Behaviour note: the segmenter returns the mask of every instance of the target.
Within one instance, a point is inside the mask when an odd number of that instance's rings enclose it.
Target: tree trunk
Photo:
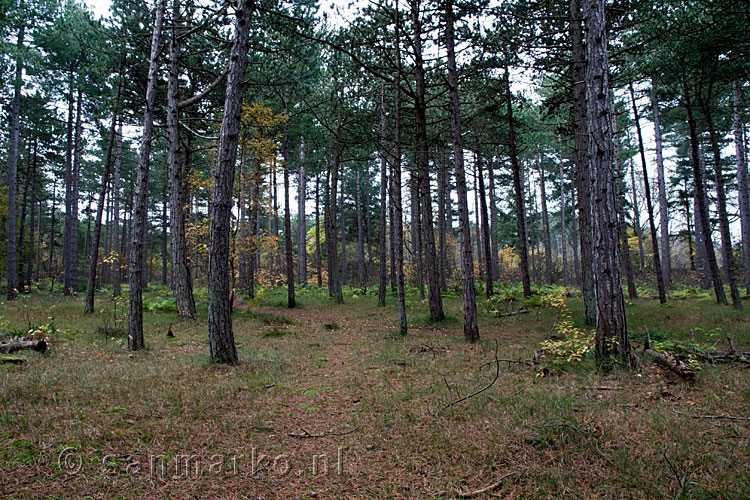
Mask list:
[[[509,74],[509,70],[506,66],[505,71],[505,77],[506,111],[509,130],[509,152],[513,177],[516,211],[517,226],[519,245],[520,263],[524,296],[528,298],[531,294],[531,282],[529,272],[528,247],[528,240],[526,222],[523,187],[520,166],[518,160],[512,104],[512,96],[510,88]]]
[[[102,226],[102,217],[106,201],[106,196],[109,186],[109,181],[111,169],[111,162],[113,149],[116,138],[117,126],[121,91],[121,87],[118,83],[116,91],[115,106],[114,108],[111,127],[107,142],[101,181],[99,188],[97,209],[93,237],[90,246],[88,278],[84,309],[84,314],[91,313],[94,311],[94,298],[96,286],[98,257]]]
[[[727,301],[717,263],[710,228],[708,206],[698,152],[698,137],[689,88],[683,79],[684,104],[687,115],[687,120],[690,143],[690,150],[697,204],[696,212],[702,231],[703,246],[705,250],[705,257],[714,287],[715,296],[718,304],[726,304]]]
[[[481,156],[477,153],[477,170],[479,185],[479,193],[481,212],[481,228],[483,235],[482,241],[485,265],[486,295],[488,299],[494,294],[493,285],[493,276],[491,263],[492,261],[491,253],[490,236],[489,219],[483,171],[482,166]]]
[[[418,173],[411,170],[409,186],[410,188],[411,220],[410,229],[411,237],[412,259],[413,267],[416,272],[416,284],[420,292],[420,300],[425,300],[424,286],[423,257],[422,238],[420,201],[418,183]]]
[[[661,258],[663,280],[665,288],[671,288],[671,260],[669,234],[668,208],[663,156],[662,138],[660,120],[660,112],[655,87],[652,82],[651,94],[650,93],[653,116],[657,172],[658,199],[660,218]]]
[[[537,154],[537,167],[540,177],[540,194],[542,214],[543,235],[543,239],[545,250],[545,280],[548,285],[554,283],[552,265],[552,251],[548,212],[547,209],[545,169],[542,164],[542,160],[539,151]]]
[[[396,12],[395,37],[397,67],[394,80],[395,91],[394,106],[394,136],[393,141],[394,147],[393,158],[391,164],[390,187],[392,239],[392,265],[394,269],[397,292],[398,316],[398,333],[405,336],[408,331],[405,300],[404,263],[403,208],[401,190],[401,168],[402,156],[401,133],[401,74],[402,70],[401,51],[401,42],[400,13]]]
[[[585,32],[587,64],[585,73],[587,114],[589,141],[589,153],[593,182],[591,189],[593,241],[593,266],[597,313],[596,318],[596,359],[603,365],[611,355],[618,355],[624,363],[632,366],[633,361],[629,343],[620,272],[620,258],[618,244],[616,192],[614,179],[609,94],[609,75],[604,0],[583,0],[583,11],[586,21]]]
[[[484,277],[484,254],[482,241],[483,237],[481,218],[479,207],[479,199],[478,192],[479,188],[478,183],[478,177],[477,160],[475,155],[473,183],[474,203],[475,226],[476,232],[476,251],[478,270],[478,277],[481,281]]]
[[[284,134],[283,145],[284,171],[284,230],[287,291],[287,306],[289,309],[296,307],[293,257],[292,248],[291,214],[290,207],[289,174],[290,165],[289,150],[289,132],[287,123]]]
[[[24,186],[21,206],[20,225],[18,237],[18,243],[20,247],[18,250],[18,257],[20,261],[19,266],[19,273],[18,284],[23,288],[26,282],[24,267],[25,259],[27,252],[25,242],[26,217],[28,209],[28,201],[31,177],[31,171],[33,167],[32,159],[36,154],[31,152],[32,147],[29,140],[27,144],[26,157],[26,168],[24,176]]]
[[[473,343],[479,340],[473,270],[473,261],[468,209],[467,190],[464,163],[462,129],[455,48],[453,0],[445,0],[445,35],[447,54],[447,80],[449,89],[451,122],[457,197],[458,201],[459,231],[461,250],[463,307],[464,317],[464,334],[466,342]]]
[[[617,208],[619,223],[619,231],[622,265],[625,270],[628,294],[629,299],[633,300],[637,298],[637,289],[635,284],[629,246],[625,209],[626,204],[624,174],[620,160],[620,141],[618,135],[616,115],[614,109],[613,101],[610,101],[610,110],[612,118],[613,159],[618,180]]]
[[[498,262],[498,236],[497,219],[498,219],[494,172],[493,167],[493,157],[489,156],[487,165],[489,184],[489,215],[490,219],[489,224],[489,232],[491,256],[490,263],[491,276],[493,281],[500,279],[500,274]]]
[[[73,163],[74,137],[73,133],[74,127],[74,106],[73,75],[71,74],[69,78],[68,101],[68,114],[66,128],[65,179],[65,211],[62,256],[63,264],[63,275],[64,295],[70,295],[74,291],[72,280],[74,274],[74,262],[72,265],[71,241],[74,237],[74,223],[77,228],[77,222],[72,218],[73,192],[73,182],[74,170]]]
[[[162,268],[161,269],[161,281],[162,285],[167,285],[167,265],[168,259],[167,255],[168,247],[167,241],[168,237],[168,230],[167,232],[168,221],[167,200],[169,196],[167,184],[165,185],[163,190],[162,207],[162,228],[161,251]]]
[[[387,171],[388,166],[387,157],[387,118],[385,100],[385,81],[381,79],[380,112],[380,206],[379,231],[379,247],[378,245],[379,268],[378,306],[384,307],[386,303],[387,271],[387,243],[386,239],[387,211],[387,184],[388,180]]]
[[[435,161],[437,169],[438,221],[438,261],[439,285],[441,290],[447,290],[446,244],[445,202],[447,187],[446,167],[442,159],[439,149],[435,152]]]
[[[317,174],[315,187],[316,191],[315,198],[315,226],[316,270],[318,287],[322,287],[322,262],[320,238],[320,217],[319,206],[320,194],[319,192],[320,176],[321,175]]]
[[[358,272],[358,286],[361,288],[365,288],[366,284],[366,266],[364,248],[364,233],[362,207],[361,180],[359,168],[357,168],[355,172],[355,180],[356,184],[355,191],[356,213],[357,221],[357,236]]]
[[[298,281],[302,287],[307,286],[307,267],[306,236],[307,232],[306,221],[306,198],[307,184],[305,160],[305,147],[304,138],[300,140],[299,153],[299,157],[300,163],[298,173],[298,189],[297,198],[298,202],[297,219],[298,226],[297,227]]]
[[[738,198],[741,227],[741,236],[744,276],[744,282],[746,290],[746,294],[750,295],[750,197],[748,189],[748,171],[746,161],[743,134],[743,127],[740,88],[738,81],[733,81],[733,128],[736,156],[736,160],[738,191]]]
[[[130,253],[128,265],[129,303],[130,311],[128,333],[129,348],[133,350],[143,349],[145,345],[143,333],[143,309],[142,296],[145,255],[144,247],[148,214],[147,209],[148,182],[150,162],[150,155],[158,74],[158,61],[161,45],[160,41],[166,0],[159,0],[156,9],[156,16],[152,35],[149,67],[146,91],[146,105],[144,113],[142,138],[140,148],[135,190],[134,193]]]
[[[722,253],[726,275],[729,283],[732,302],[734,308],[741,309],[742,305],[736,279],[731,236],[726,204],[726,198],[723,175],[721,164],[721,153],[710,107],[710,103],[704,102],[702,107],[704,116],[707,124],[713,154],[714,172],[716,192],[716,203],[719,219],[719,226],[722,243]]]
[[[8,189],[7,222],[7,254],[6,258],[7,270],[7,300],[13,300],[17,298],[18,278],[16,236],[16,217],[17,175],[21,104],[23,65],[22,61],[25,31],[24,23],[19,27],[16,46],[17,50],[15,65],[14,92],[11,113],[10,135],[9,142],[9,154],[7,168]]]
[[[30,202],[31,208],[30,212],[29,239],[29,249],[27,255],[27,268],[25,276],[26,281],[21,283],[30,288],[34,279],[34,269],[36,244],[35,240],[36,218],[36,178],[38,154],[37,155],[38,138],[34,138],[34,148],[30,187]],[[41,221],[41,212],[40,219]]]
[[[235,166],[241,121],[244,89],[244,79],[247,61],[251,20],[255,5],[254,0],[240,0],[235,8],[236,22],[235,33],[231,50],[223,116],[219,139],[217,160],[213,173],[214,180],[210,218],[208,285],[208,324],[211,359],[217,363],[237,364],[238,358],[232,328],[229,267],[230,219],[232,204]]]
[[[342,286],[348,286],[348,266],[346,246],[346,240],[345,201],[345,189],[343,179],[341,183],[340,200],[340,218],[341,240],[341,265],[340,269]]]
[[[188,168],[187,159],[188,153],[180,154],[180,145],[179,124],[180,120],[179,95],[180,52],[179,39],[177,31],[177,18],[179,14],[179,6],[176,0],[173,4],[173,22],[169,50],[170,65],[167,86],[167,171],[169,182],[170,234],[171,241],[172,285],[178,316],[183,319],[195,319],[197,315],[191,282],[186,235],[185,181]]]
[[[632,82],[629,82],[629,88],[634,116],[642,168],[644,186],[651,239],[658,294],[660,303],[667,303],[666,295],[665,284],[662,272],[654,213],[650,188],[641,128],[638,110],[636,104]]]
[[[326,205],[324,214],[326,229],[326,242],[328,261],[328,271],[329,293],[337,304],[343,303],[343,296],[340,272],[338,268],[337,245],[337,223],[336,219],[337,205],[337,194],[340,160],[342,148],[341,141],[342,120],[340,108],[337,112],[336,129],[334,133],[334,145],[328,163],[328,171],[326,179]]]
[[[117,150],[114,169],[113,192],[113,224],[114,228],[113,235],[112,261],[113,293],[114,297],[119,297],[121,293],[121,275],[122,257],[120,249],[120,222],[119,218],[120,206],[120,185],[122,154],[123,125],[121,120],[118,125],[117,142]]]
[[[56,178],[53,182],[53,187],[52,200],[50,212],[50,228],[48,266],[48,274],[51,279],[50,289],[52,289],[54,281],[53,263],[54,255],[55,225],[56,221],[55,217],[56,201]]]
[[[435,244],[428,158],[428,149],[425,86],[425,74],[422,50],[422,23],[419,10],[419,2],[413,1],[411,5],[414,34],[413,39],[415,70],[415,122],[416,144],[415,159],[418,177],[418,186],[422,243],[422,248],[424,256],[424,268],[426,276],[428,291],[428,302],[431,321],[442,321],[445,317],[439,283],[437,254]]]
[[[647,280],[645,266],[645,256],[640,218],[640,212],[637,195],[637,187],[635,173],[635,164],[631,158],[630,165],[630,170],[631,184],[632,188],[631,193],[633,208],[633,225],[638,239],[640,266],[641,278],[645,281]]]
[[[580,245],[580,280],[585,312],[585,321],[587,325],[594,325],[596,321],[596,309],[594,289],[591,208],[591,192],[592,176],[588,156],[587,108],[587,82],[585,78],[586,56],[583,38],[581,0],[569,0],[570,18],[570,33],[572,48],[572,69],[571,73],[573,93],[572,116],[574,127],[574,158],[576,181],[578,216],[578,241]],[[574,246],[575,256],[578,254]]]

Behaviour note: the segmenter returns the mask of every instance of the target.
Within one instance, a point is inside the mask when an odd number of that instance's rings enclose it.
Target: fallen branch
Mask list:
[[[511,472],[503,475],[495,482],[485,487],[476,490],[465,492],[461,492],[457,490],[454,496],[458,498],[473,498],[488,492],[493,491],[499,488],[504,482],[507,478],[511,476],[516,474],[516,472]],[[442,491],[438,491],[434,496],[443,496],[448,494],[448,492],[444,490]]]
[[[25,349],[30,349],[42,353],[46,352],[48,348],[48,344],[43,340],[34,341],[20,340],[12,340],[8,342],[0,344],[0,352],[5,353],[11,353]]]
[[[449,408],[467,400],[478,395],[487,390],[495,384],[499,377],[500,363],[498,356],[498,343],[496,338],[495,341],[495,358],[494,362],[496,365],[496,371],[494,379],[488,384],[484,387],[474,392],[456,400],[443,407],[440,411],[443,411]]]
[[[667,368],[683,378],[689,380],[694,377],[694,373],[691,368],[674,355],[655,351],[652,349],[646,349],[645,352],[653,357],[655,362]]]
[[[516,364],[522,364],[531,367],[535,366],[533,362],[530,358],[525,360],[520,358],[518,360],[510,359],[500,359],[489,361],[483,364],[479,367],[480,369],[486,366],[492,365],[497,362],[504,362],[509,364],[507,365]]]
[[[326,432],[319,434],[315,434],[311,433],[305,429],[301,427],[302,433],[288,433],[289,437],[304,438],[317,438],[329,436],[341,436],[350,434],[354,432],[358,429],[358,426],[354,426],[353,428],[347,431],[341,432]]]
[[[675,410],[673,410],[674,413],[693,418],[698,419],[702,419],[719,420],[723,419],[725,420],[746,421],[750,421],[750,417],[746,417],[727,415],[693,415]]]
[[[8,357],[4,356],[0,358],[0,364],[13,364],[17,365],[24,364],[27,360],[22,358]]]
[[[496,317],[507,317],[522,314],[526,314],[531,312],[531,310],[527,308],[522,308],[515,311],[500,314]]]

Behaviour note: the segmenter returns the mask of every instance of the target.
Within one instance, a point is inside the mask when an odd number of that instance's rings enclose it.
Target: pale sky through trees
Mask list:
[[[354,11],[361,5],[367,4],[367,0],[355,0],[351,2],[345,0],[321,1],[321,12],[328,14],[329,23],[336,24],[345,22],[346,11]],[[652,183],[655,188],[656,170],[653,124],[643,112],[641,119],[644,143],[646,150],[649,174]],[[522,81],[514,84],[514,91],[528,93],[532,87],[533,75],[527,70],[522,73],[514,72],[514,76]],[[91,8],[97,18],[109,16],[110,0],[86,0],[86,4]],[[667,174],[675,169],[675,150],[669,143],[665,141],[664,148],[664,158]],[[681,219],[681,214],[672,214],[673,218],[670,222],[670,228],[673,233],[685,226],[685,221]],[[647,95],[639,96],[639,105],[642,110],[649,106],[649,100]],[[640,218],[644,227],[647,220],[645,203],[641,203],[639,207],[641,212]],[[736,196],[728,196],[728,201],[730,212],[736,212]],[[474,197],[474,192],[470,189],[469,194],[469,206],[473,217]],[[738,234],[739,228],[739,220],[732,220],[732,234]],[[724,154],[732,155],[733,144],[727,144]],[[640,160],[635,156],[631,161],[636,161],[636,172],[640,170]],[[296,204],[292,203],[292,211],[296,213]],[[642,186],[639,191],[640,198],[643,198]],[[628,113],[632,116],[632,111],[628,104]],[[532,178],[536,179],[536,174],[532,172]],[[467,160],[470,164],[471,158],[467,155]],[[624,166],[629,169],[629,162]],[[407,213],[409,207],[405,207]],[[633,136],[635,131],[631,131]],[[312,204],[308,209],[312,208]]]

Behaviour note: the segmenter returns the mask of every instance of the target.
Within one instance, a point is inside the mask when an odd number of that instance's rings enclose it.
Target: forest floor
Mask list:
[[[24,365],[0,365],[0,498],[284,498],[447,498],[494,495],[510,498],[749,498],[750,490],[750,370],[730,365],[704,366],[690,383],[646,361],[639,375],[620,370],[599,374],[589,359],[560,366],[548,373],[524,364],[500,362],[498,380],[495,358],[528,360],[560,319],[559,308],[539,307],[528,313],[498,319],[483,313],[480,320],[481,343],[464,345],[459,297],[445,297],[448,320],[438,324],[428,322],[426,302],[409,298],[409,334],[394,335],[396,313],[392,295],[386,308],[376,308],[376,296],[347,294],[345,304],[337,307],[315,288],[299,292],[299,308],[288,311],[283,290],[270,290],[257,299],[237,304],[233,325],[241,363],[236,367],[216,366],[209,362],[205,315],[197,321],[179,321],[170,306],[168,288],[152,285],[148,293],[145,333],[148,350],[129,353],[126,339],[113,322],[113,305],[106,295],[97,296],[97,313],[82,317],[83,300],[38,292],[0,306],[4,330],[40,330],[50,338],[50,353],[20,352]],[[660,304],[652,298],[627,303],[629,330],[658,332],[668,339],[726,343],[724,333],[732,333],[737,349],[750,349],[750,302],[742,312],[715,305],[707,295]],[[581,317],[581,299],[566,298],[574,323]],[[454,401],[490,385],[486,391],[449,407]],[[205,310],[205,291],[198,290],[199,309]],[[126,300],[118,305],[121,328]],[[746,418],[704,418],[718,415]]]

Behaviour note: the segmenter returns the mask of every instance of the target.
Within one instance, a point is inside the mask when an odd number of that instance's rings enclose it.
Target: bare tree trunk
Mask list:
[[[52,200],[50,212],[50,228],[48,266],[48,274],[51,279],[50,289],[52,289],[54,281],[53,262],[54,254],[55,226],[56,220],[55,216],[56,202],[56,180],[53,180],[53,187]]]
[[[362,207],[361,180],[359,168],[357,168],[355,172],[355,180],[356,184],[355,193],[356,212],[357,222],[357,236],[358,268],[358,286],[361,288],[365,288],[366,284],[366,266],[364,250],[364,233]]]
[[[150,162],[150,155],[158,74],[158,59],[161,45],[160,41],[166,0],[159,0],[156,9],[156,14],[152,37],[146,96],[146,105],[144,113],[143,128],[134,196],[131,234],[130,256],[128,264],[129,302],[130,311],[128,332],[129,348],[133,350],[143,349],[145,345],[143,333],[143,309],[142,296],[145,255],[144,248],[148,213],[147,208],[148,182]]]
[[[729,283],[732,302],[734,308],[741,309],[742,305],[736,279],[731,236],[726,205],[726,197],[721,162],[721,153],[710,107],[710,103],[704,102],[702,107],[704,116],[707,124],[713,155],[715,185],[716,189],[716,203],[719,219],[719,226],[722,243],[722,253],[726,275]]]
[[[31,177],[31,172],[33,167],[32,156],[35,162],[36,153],[31,152],[30,138],[27,143],[26,154],[26,168],[24,178],[24,186],[21,206],[20,225],[18,237],[18,243],[20,246],[18,253],[18,257],[20,261],[19,266],[19,273],[18,284],[23,288],[26,282],[24,267],[25,259],[27,252],[26,250],[25,239],[26,217],[28,208],[28,201]]]
[[[667,303],[666,295],[665,284],[662,272],[654,213],[647,168],[639,115],[635,99],[632,81],[629,86],[636,129],[639,149],[641,160],[643,178],[650,232],[652,243],[652,247],[658,294],[660,303]]]
[[[509,70],[506,66],[504,80],[505,78],[506,111],[509,130],[509,152],[513,177],[519,245],[520,262],[524,296],[528,298],[531,294],[531,281],[529,273],[528,248],[528,242],[524,196],[520,165],[518,161],[512,105],[512,96],[510,88],[509,74]]]
[[[458,200],[459,232],[461,251],[462,277],[462,286],[464,321],[464,334],[466,342],[473,343],[479,340],[473,270],[473,261],[468,209],[466,177],[464,165],[462,128],[458,87],[458,80],[455,53],[454,17],[453,6],[453,0],[445,0],[445,37],[447,53],[447,76],[450,98],[451,128],[452,132],[456,188]]]
[[[594,325],[596,321],[596,309],[594,289],[591,208],[591,190],[592,178],[588,155],[588,138],[586,115],[587,81],[585,77],[586,56],[583,38],[581,0],[569,0],[570,32],[572,48],[572,69],[571,73],[573,93],[572,117],[574,124],[574,161],[575,165],[578,217],[578,228],[580,248],[580,282],[584,304],[586,325]]]
[[[346,245],[346,232],[345,209],[345,189],[343,179],[341,183],[340,200],[340,218],[341,240],[341,265],[340,269],[342,286],[348,286],[348,267]]]
[[[426,275],[428,290],[428,302],[431,321],[441,321],[445,318],[439,284],[439,278],[437,270],[438,263],[435,245],[428,157],[427,125],[425,91],[425,79],[422,49],[422,22],[420,18],[419,1],[411,1],[411,11],[414,31],[413,40],[415,68],[415,120],[416,144],[415,161],[417,169],[418,189],[420,203],[419,207],[421,212],[420,225],[422,240],[422,249],[424,253],[424,270]]]
[[[73,86],[73,75],[71,74],[69,78],[68,101],[68,113],[66,129],[65,184],[65,211],[63,241],[62,253],[63,261],[63,275],[64,295],[70,295],[74,290],[73,279],[75,263],[72,263],[71,242],[74,237],[74,224],[77,229],[77,220],[72,219],[73,209],[73,184],[74,170],[73,161],[74,139],[73,131],[74,129],[74,106],[75,100]]]
[[[483,280],[485,276],[485,257],[483,241],[484,236],[482,228],[481,215],[479,201],[479,188],[478,179],[479,175],[478,170],[478,159],[475,154],[473,183],[474,183],[473,190],[475,194],[474,197],[474,208],[476,235],[476,252],[478,268],[478,276],[479,280]]]
[[[638,239],[640,266],[641,278],[645,281],[647,280],[645,266],[645,256],[640,218],[640,212],[637,195],[637,187],[635,173],[635,164],[631,158],[630,165],[630,170],[631,184],[632,188],[631,193],[633,209],[633,225]]]
[[[586,20],[585,32],[587,64],[585,73],[589,152],[593,182],[591,192],[592,205],[591,210],[594,242],[593,247],[593,265],[597,313],[596,318],[596,358],[601,365],[613,355],[618,355],[628,366],[635,362],[630,351],[620,272],[620,258],[618,244],[616,191],[614,182],[609,91],[609,72],[607,56],[607,42],[604,0],[583,0],[583,13]]]
[[[15,65],[14,92],[11,113],[10,135],[9,142],[9,154],[7,168],[8,189],[7,232],[7,254],[6,258],[7,270],[7,300],[13,300],[17,299],[18,289],[17,249],[16,240],[16,217],[17,175],[20,123],[23,65],[22,61],[25,31],[25,25],[23,21],[18,30],[16,47],[17,51]]]
[[[162,207],[162,221],[161,258],[162,262],[161,279],[162,286],[167,284],[167,265],[168,259],[167,255],[168,249],[167,241],[168,237],[167,227],[168,225],[167,204],[167,200],[169,196],[167,185],[165,185],[163,190]]]
[[[547,210],[546,187],[545,170],[542,164],[540,153],[538,150],[537,155],[537,167],[540,177],[540,194],[542,214],[543,235],[543,239],[545,250],[545,279],[546,283],[551,284],[554,282],[552,268],[552,250],[548,211]]]
[[[655,145],[657,169],[658,200],[660,217],[661,259],[663,280],[665,288],[671,288],[671,260],[669,234],[668,208],[663,156],[662,138],[660,120],[660,112],[655,87],[652,82],[651,94],[650,92],[654,127]]]
[[[561,196],[560,207],[561,225],[560,246],[562,262],[563,284],[564,287],[569,287],[569,282],[568,262],[567,253],[567,228],[566,205],[566,194],[565,190],[566,186],[566,176],[561,162],[560,179],[560,188]],[[557,136],[561,147],[562,145],[559,135]]]
[[[487,298],[491,297],[494,293],[493,286],[493,276],[491,262],[492,262],[491,253],[489,220],[484,179],[481,157],[477,152],[477,170],[479,185],[479,189],[478,194],[480,199],[481,215],[481,230],[483,234],[482,242],[483,246],[484,259],[486,267],[485,273],[486,287],[486,294]]]
[[[113,291],[113,296],[118,297],[121,293],[121,263],[120,240],[120,221],[119,217],[120,207],[120,183],[122,155],[122,145],[123,125],[121,119],[118,125],[117,142],[117,149],[114,169],[113,192],[113,227],[114,225],[112,251],[115,257],[112,261]]]
[[[290,207],[289,174],[290,165],[289,150],[289,138],[288,121],[284,130],[283,146],[284,170],[284,206],[285,210],[284,215],[284,229],[287,288],[287,306],[289,309],[296,307],[293,257],[292,248],[291,214]]]
[[[573,234],[572,241],[574,276],[575,282],[580,286],[582,282],[579,258],[579,244],[580,240],[577,229],[578,225],[576,218],[576,212],[575,207],[577,207],[576,198],[576,190],[574,185],[574,188],[571,192],[571,206],[574,207],[571,211],[571,226]]]
[[[235,9],[236,21],[235,34],[232,44],[223,115],[218,147],[218,155],[213,173],[214,180],[210,221],[208,285],[208,324],[211,359],[218,363],[236,364],[238,360],[232,329],[229,262],[230,224],[236,157],[240,130],[244,88],[244,79],[246,67],[252,16],[255,8],[255,0],[240,0]]]
[[[699,205],[697,191],[693,181],[694,191],[693,202],[694,234],[695,236],[694,267],[698,274],[700,279],[702,289],[706,290],[710,288],[712,284],[712,280],[709,268],[704,237],[705,231],[703,227],[699,212]]]
[[[184,319],[188,318],[195,319],[197,315],[191,282],[187,246],[185,220],[185,178],[187,171],[187,152],[180,158],[180,137],[179,132],[180,112],[178,100],[179,94],[180,50],[177,28],[177,19],[179,15],[179,4],[174,0],[172,27],[169,51],[170,62],[167,95],[167,168],[169,180],[170,235],[171,239],[172,285],[178,316]]]
[[[35,248],[36,210],[36,177],[38,161],[37,149],[38,145],[38,138],[34,138],[34,148],[32,168],[31,172],[30,191],[30,204],[29,247],[27,255],[27,270],[25,275],[26,281],[21,283],[26,286],[31,287],[34,278]],[[39,218],[41,219],[41,212]]]
[[[416,271],[416,283],[420,293],[420,300],[425,300],[423,259],[422,230],[422,216],[420,206],[421,202],[419,194],[419,175],[416,171],[411,171],[410,181],[411,222],[410,226],[412,249],[412,259],[414,268]]]
[[[297,198],[298,202],[297,219],[297,242],[298,264],[298,281],[302,287],[307,286],[307,257],[306,244],[307,238],[306,215],[305,210],[306,208],[307,182],[305,166],[305,147],[304,138],[300,140],[299,155],[300,163],[298,173],[298,189]]]
[[[393,159],[391,163],[390,188],[392,237],[392,265],[395,269],[395,277],[397,292],[398,316],[398,333],[405,336],[408,331],[405,300],[404,271],[404,245],[403,222],[403,209],[401,189],[402,150],[401,139],[401,74],[402,70],[401,51],[401,40],[400,15],[397,1],[396,5],[395,38],[397,66],[394,81],[395,90],[394,107],[394,136],[393,140],[394,146]]]
[[[741,236],[744,276],[744,282],[746,290],[746,294],[750,295],[750,198],[748,188],[748,172],[745,155],[745,151],[742,131],[743,127],[740,89],[738,81],[733,81],[733,128],[736,156],[736,160],[738,191],[738,198],[741,227]]]
[[[714,288],[717,304],[727,304],[727,301],[717,263],[710,228],[708,206],[698,152],[698,136],[693,112],[693,108],[687,83],[683,80],[684,104],[687,115],[687,121],[690,140],[690,151],[697,205],[696,213],[702,230],[702,237],[706,260]]]
[[[613,101],[610,101],[610,110],[612,121],[613,155],[615,170],[618,180],[617,184],[618,188],[617,197],[617,208],[619,223],[619,231],[622,265],[625,271],[627,284],[628,296],[630,300],[637,299],[637,289],[635,284],[629,246],[625,209],[626,204],[624,174],[620,160],[620,140],[618,136],[617,121],[614,108]]]
[[[386,303],[387,273],[387,244],[386,240],[387,210],[387,185],[388,181],[387,170],[388,166],[387,157],[387,118],[385,100],[385,81],[381,79],[380,112],[380,207],[379,232],[379,277],[378,300],[378,306],[384,307]]]
[[[489,224],[489,232],[491,256],[490,265],[492,280],[500,280],[500,274],[498,260],[498,236],[497,219],[498,219],[494,172],[493,167],[493,157],[489,156],[487,165],[489,184],[489,215],[490,219]]]
[[[97,209],[93,236],[90,247],[87,287],[84,309],[84,314],[91,313],[94,311],[94,300],[97,276],[97,268],[99,253],[99,249],[102,227],[102,217],[106,201],[106,196],[109,186],[113,149],[116,138],[119,109],[121,92],[121,87],[118,83],[116,92],[115,105],[113,112],[112,122],[107,144],[104,160],[103,171],[101,181],[99,188]]]
[[[337,204],[337,193],[341,151],[342,150],[341,139],[342,121],[340,108],[337,112],[337,121],[332,152],[328,162],[328,173],[326,179],[326,205],[325,209],[326,241],[328,260],[328,270],[329,292],[337,305],[343,303],[341,276],[338,266],[337,247],[337,224],[336,220]]]
[[[442,291],[447,289],[446,244],[445,202],[447,177],[446,179],[446,167],[441,157],[440,151],[436,150],[435,161],[437,167],[438,211],[438,261],[439,284]]]
[[[315,254],[316,258],[316,270],[318,287],[322,287],[322,262],[320,238],[320,217],[319,206],[320,194],[319,192],[320,176],[319,174],[316,175],[315,194],[315,246],[316,250]]]

